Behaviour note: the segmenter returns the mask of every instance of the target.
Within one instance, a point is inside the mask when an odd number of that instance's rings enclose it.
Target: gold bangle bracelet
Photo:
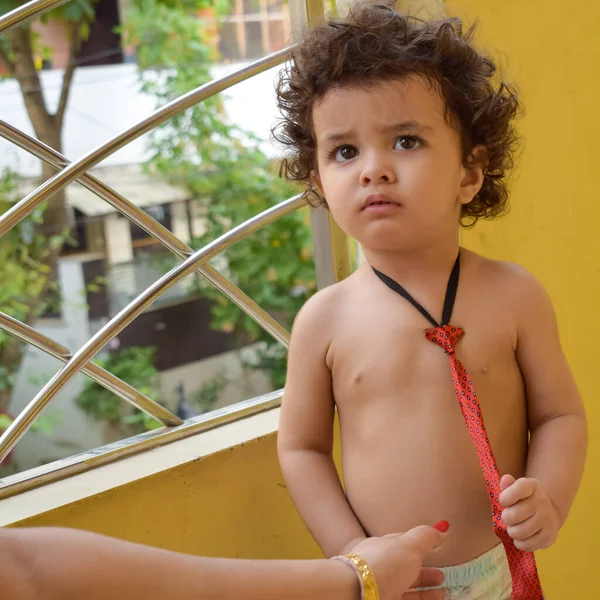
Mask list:
[[[334,559],[340,560],[348,564],[354,568],[358,576],[361,586],[361,600],[380,600],[379,591],[373,570],[367,562],[359,555],[352,553],[342,556],[336,556]]]

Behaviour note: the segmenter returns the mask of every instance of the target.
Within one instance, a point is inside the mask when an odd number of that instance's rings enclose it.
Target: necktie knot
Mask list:
[[[426,329],[425,337],[429,340],[443,348],[446,353],[451,354],[455,353],[455,346],[464,334],[464,330],[456,327],[452,327],[447,325]]]

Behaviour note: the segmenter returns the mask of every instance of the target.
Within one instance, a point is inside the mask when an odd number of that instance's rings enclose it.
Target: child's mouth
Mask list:
[[[374,212],[380,212],[388,210],[399,207],[400,205],[387,196],[383,194],[372,194],[366,198],[365,202],[363,205],[363,211]]]

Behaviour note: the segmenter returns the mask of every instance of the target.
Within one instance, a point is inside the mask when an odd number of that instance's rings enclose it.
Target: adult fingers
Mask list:
[[[444,535],[432,527],[426,526],[420,526],[406,532],[403,536],[404,541],[408,542],[412,547],[420,552],[422,557],[430,552],[442,545],[444,539]]]
[[[431,568],[422,568],[418,578],[413,585],[414,588],[419,588],[436,587],[442,585],[444,580],[444,576],[443,572],[437,569]]]

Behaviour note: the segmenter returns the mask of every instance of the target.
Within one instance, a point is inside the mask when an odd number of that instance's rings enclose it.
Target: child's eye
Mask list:
[[[344,145],[339,147],[331,152],[331,156],[338,162],[342,162],[350,160],[358,155],[358,150],[353,146],[348,145]]]
[[[422,140],[415,136],[402,136],[395,141],[394,149],[399,150],[414,150],[422,145]]]

